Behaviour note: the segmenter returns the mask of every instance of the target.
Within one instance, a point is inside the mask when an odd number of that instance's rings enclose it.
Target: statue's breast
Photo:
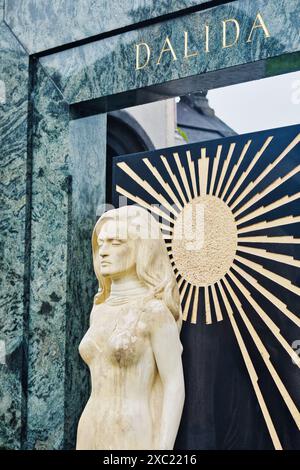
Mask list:
[[[147,342],[148,328],[146,323],[142,318],[142,311],[132,307],[128,307],[119,311],[116,315],[111,311],[109,315],[105,314],[101,314],[89,329],[83,338],[79,346],[79,351],[83,360],[88,364],[95,360],[101,360],[101,358],[121,367],[125,367],[137,363],[139,359],[145,350]]]
[[[93,337],[90,333],[89,329],[88,331],[83,338],[79,346],[79,352],[84,362],[89,365],[96,356],[99,356],[99,353],[102,354],[103,350],[97,343]]]
[[[135,364],[139,359],[145,350],[147,341],[147,325],[141,318],[141,312],[138,312],[134,309],[129,309],[126,313],[119,317],[119,318],[112,333],[108,339],[108,352],[110,360],[121,367],[124,367]]]

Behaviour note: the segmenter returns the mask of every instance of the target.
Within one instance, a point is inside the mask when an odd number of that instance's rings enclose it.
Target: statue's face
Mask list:
[[[124,222],[116,221],[107,221],[102,228],[97,239],[99,247],[100,267],[101,274],[104,276],[108,276],[113,278],[117,278],[136,270],[136,264],[135,241],[128,237],[127,227]]]

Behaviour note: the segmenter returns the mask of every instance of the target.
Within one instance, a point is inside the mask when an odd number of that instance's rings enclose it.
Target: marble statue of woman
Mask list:
[[[185,394],[181,355],[182,347],[179,336],[182,320],[178,289],[163,239],[157,222],[146,210],[136,206],[126,206],[103,213],[95,226],[92,237],[94,269],[99,283],[99,291],[95,297],[90,319],[90,326],[79,346],[80,354],[89,367],[91,376],[91,394],[79,421],[77,433],[77,449],[129,450],[144,449],[173,449],[181,417]]]

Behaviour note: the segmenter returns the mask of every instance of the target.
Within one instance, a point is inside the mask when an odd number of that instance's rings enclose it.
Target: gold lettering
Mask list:
[[[228,48],[232,47],[238,42],[240,34],[240,28],[239,24],[237,20],[233,18],[230,19],[222,21],[223,25],[223,48]],[[235,27],[236,33],[235,40],[231,44],[227,44],[227,25],[228,23],[232,23]]]
[[[159,58],[157,62],[157,65],[159,65],[162,57],[163,53],[167,52],[171,52],[174,61],[178,59],[177,58],[171,43],[169,37],[167,36],[164,43],[163,47],[160,53]],[[169,47],[166,47],[167,46]]]
[[[210,30],[209,25],[205,25],[205,52],[208,53],[210,52],[209,47],[209,34]]]
[[[144,68],[148,65],[150,58],[151,53],[150,48],[147,43],[138,43],[140,44],[136,44],[136,70],[139,70]],[[140,61],[140,47],[142,46],[146,49],[147,57],[145,62],[141,66]]]
[[[197,51],[189,53],[188,52],[188,32],[185,31],[184,34],[184,57],[185,59],[188,58],[199,55]]]
[[[253,25],[248,39],[247,42],[248,43],[252,42],[252,37],[254,30],[259,29],[257,28],[262,28],[265,34],[265,37],[268,38],[270,37],[270,33],[260,13],[258,13],[256,17]]]

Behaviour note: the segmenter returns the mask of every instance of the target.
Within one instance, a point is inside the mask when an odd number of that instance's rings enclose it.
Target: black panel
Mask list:
[[[299,139],[300,125],[271,130],[120,157],[114,160],[112,202],[117,208],[119,202],[116,184],[149,204],[157,203],[156,199],[148,193],[145,187],[132,179],[117,164],[125,161],[132,170],[170,203],[172,199],[142,160],[146,156],[180,200],[180,195],[173,183],[161,159],[161,155],[165,156],[186,197],[187,193],[177,167],[173,153],[178,153],[191,189],[192,185],[186,153],[188,149],[196,168],[204,146],[209,159],[208,178],[208,190],[211,185],[214,160],[218,146],[223,146],[212,194],[216,196],[216,190],[231,143],[236,143],[218,198],[221,194],[233,212],[238,230],[248,227],[247,232],[238,235],[238,247],[234,263],[216,288],[223,319],[217,323],[211,286],[208,290],[212,313],[212,324],[205,324],[204,288],[200,287],[197,324],[191,324],[191,307],[182,330],[183,356],[186,386],[186,403],[175,447],[183,449],[270,449],[274,448],[259,402],[249,375],[249,360],[245,365],[233,326],[234,322],[257,375],[259,387],[283,449],[300,449],[299,433],[295,421],[300,416],[292,407],[300,404],[300,388],[299,369],[293,362],[291,356],[293,342],[299,338],[299,298],[300,276],[299,272],[300,248],[300,199],[297,195],[300,187],[300,152]],[[255,159],[258,152],[270,136],[274,137],[260,157]],[[252,143],[240,164],[240,158],[243,148],[250,139]],[[228,310],[221,290],[223,290],[232,310],[233,318]],[[235,175],[225,192],[225,186],[234,170]],[[284,157],[282,152],[293,142],[290,149]],[[244,253],[243,248],[256,249],[250,253]],[[270,227],[268,222],[278,220],[278,224]],[[250,214],[252,218],[243,222],[242,218]],[[279,237],[290,237],[284,244]],[[186,294],[182,300],[183,309],[187,298]],[[253,212],[265,208],[264,214]],[[266,208],[277,201],[276,207]],[[239,204],[234,202],[243,194]],[[200,182],[196,171],[197,188]],[[267,223],[266,227],[260,226],[261,221]],[[270,243],[270,237],[277,237]],[[134,203],[128,199],[127,204]]]

